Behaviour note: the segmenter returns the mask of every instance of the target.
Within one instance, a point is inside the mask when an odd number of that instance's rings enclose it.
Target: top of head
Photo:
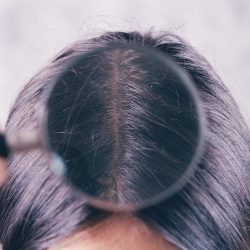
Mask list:
[[[202,151],[204,123],[204,118],[197,92],[186,72],[177,65],[167,56],[152,48],[140,47],[132,45],[118,45],[101,48],[76,56],[55,78],[55,82],[50,90],[46,101],[47,109],[47,123],[46,127],[50,147],[62,157],[64,161],[66,179],[75,187],[87,196],[92,204],[105,209],[132,210],[151,205],[169,197],[182,188],[194,170],[197,161]]]

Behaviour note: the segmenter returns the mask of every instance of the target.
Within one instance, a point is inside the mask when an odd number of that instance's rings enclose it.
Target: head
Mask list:
[[[0,194],[0,238],[5,249],[75,249],[83,247],[87,249],[143,249],[174,249],[202,250],[213,249],[248,249],[247,242],[249,238],[248,225],[249,196],[250,192],[249,184],[250,133],[231,94],[206,60],[200,55],[184,40],[171,34],[155,35],[151,33],[141,34],[137,32],[126,33],[122,32],[109,32],[89,40],[79,41],[68,47],[52,60],[50,64],[32,78],[19,95],[10,113],[6,128],[8,133],[20,130],[38,128],[37,112],[43,100],[43,94],[50,86],[51,80],[73,57],[108,45],[131,44],[152,47],[170,57],[189,73],[200,96],[207,120],[207,125],[204,154],[197,164],[197,168],[186,185],[174,196],[150,207],[128,214],[107,212],[89,205],[65,183],[54,176],[49,167],[45,151],[38,150],[12,155],[8,165],[9,177]],[[122,200],[136,200],[133,183],[144,181],[142,177],[153,166],[164,166],[167,156],[164,148],[168,143],[173,130],[159,125],[159,118],[167,120],[167,111],[160,118],[155,111],[164,106],[170,97],[164,91],[167,87],[167,82],[161,79],[153,67],[149,70],[146,60],[138,66],[135,53],[119,51],[101,54],[98,61],[94,58],[89,58],[85,68],[80,72],[76,72],[76,82],[83,92],[81,112],[86,115],[86,121],[80,127],[85,143],[85,153],[84,164],[95,162],[93,166],[108,169],[109,180],[100,191],[105,195],[117,197]],[[73,156],[69,154],[70,162],[74,165]],[[154,88],[156,83],[159,88]],[[179,156],[174,160],[179,161]]]

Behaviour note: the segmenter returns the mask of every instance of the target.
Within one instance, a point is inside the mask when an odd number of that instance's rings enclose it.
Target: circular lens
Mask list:
[[[76,56],[72,60],[54,80],[46,102],[47,114],[47,123],[45,127],[45,132],[50,149],[61,157],[64,168],[60,175],[72,186],[86,196],[91,204],[105,209],[120,210],[132,210],[146,207],[169,197],[181,189],[188,180],[192,173],[202,152],[204,128],[204,118],[197,90],[185,71],[169,58],[153,48],[131,46],[120,46],[116,45],[98,49]]]

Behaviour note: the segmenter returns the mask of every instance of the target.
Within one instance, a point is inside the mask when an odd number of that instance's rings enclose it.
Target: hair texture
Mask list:
[[[191,250],[239,250],[248,249],[247,242],[249,238],[248,224],[250,193],[249,186],[250,174],[249,166],[250,152],[250,132],[238,108],[229,91],[207,61],[186,42],[179,37],[169,33],[160,34],[132,32],[107,32],[100,36],[87,40],[79,41],[68,47],[52,60],[49,65],[31,79],[18,96],[7,121],[7,134],[24,129],[33,129],[38,127],[37,112],[43,100],[43,94],[51,84],[51,80],[73,57],[108,45],[133,44],[143,47],[151,47],[170,57],[189,73],[198,91],[207,119],[207,126],[204,152],[196,170],[186,185],[174,196],[153,206],[140,210],[134,214],[161,234],[180,249]],[[85,161],[91,161],[94,156],[97,166],[105,163],[112,180],[102,190],[107,195],[116,195],[121,199],[134,199],[134,189],[132,183],[136,182],[137,177],[155,165],[164,165],[167,155],[163,148],[168,141],[171,129],[159,125],[159,118],[155,112],[156,108],[164,106],[168,99],[164,91],[167,87],[167,82],[162,80],[147,67],[136,63],[136,54],[120,50],[101,54],[101,59],[88,58],[89,67],[83,68],[81,72],[74,72],[84,94],[81,98],[85,105],[80,109],[86,116],[86,120],[81,129],[86,143],[84,150],[87,155]],[[9,162],[9,180],[0,191],[0,237],[4,250],[38,250],[47,248],[58,239],[62,239],[92,221],[99,221],[109,216],[108,212],[96,209],[86,204],[85,200],[75,193],[70,187],[54,176],[49,167],[46,153],[40,150],[11,155]],[[106,61],[98,68],[100,60]],[[132,172],[132,166],[138,173]]]

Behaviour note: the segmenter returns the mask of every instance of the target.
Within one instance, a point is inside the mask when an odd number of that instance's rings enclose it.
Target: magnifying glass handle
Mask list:
[[[0,157],[7,158],[10,152],[10,150],[7,144],[6,139],[4,135],[0,134]]]
[[[36,149],[42,147],[42,143],[40,137],[40,135],[38,131],[24,131],[17,133],[8,135],[4,135],[0,134],[0,156],[7,158],[11,151],[12,152],[20,152],[28,150]]]

